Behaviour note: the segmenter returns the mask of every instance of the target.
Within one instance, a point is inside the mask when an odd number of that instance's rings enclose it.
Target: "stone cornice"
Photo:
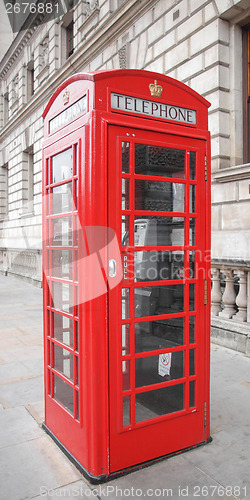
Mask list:
[[[25,30],[21,30],[16,36],[0,63],[0,80],[4,79],[4,78],[8,72],[12,65],[27,45],[28,42],[35,32],[39,25],[41,21],[41,16],[39,15],[35,21],[32,21],[32,27],[29,27]]]
[[[10,119],[0,132],[0,140],[2,140],[27,117],[41,106],[45,106],[45,104],[51,95],[64,80],[71,75],[80,71],[87,65],[102,51],[108,46],[114,38],[118,38],[135,20],[145,12],[151,9],[158,0],[130,0],[124,3],[99,26],[91,36],[81,42],[73,54],[65,63],[60,70],[55,71],[46,81],[43,85],[41,85],[29,101],[19,110],[17,114]]]

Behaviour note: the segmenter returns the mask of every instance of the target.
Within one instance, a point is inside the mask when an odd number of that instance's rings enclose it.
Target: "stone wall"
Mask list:
[[[122,68],[140,68],[166,74],[182,81],[206,97],[212,103],[209,112],[209,126],[211,133],[212,173],[212,252],[214,258],[250,258],[249,238],[250,234],[249,199],[250,165],[243,165],[242,108],[242,26],[250,21],[249,6],[246,0],[145,0],[100,0],[91,2],[79,1],[72,12],[59,19],[40,24],[16,36],[0,64],[0,246],[7,256],[7,262],[12,262],[13,252],[19,251],[17,273],[33,276],[35,270],[25,263],[25,253],[36,252],[39,256],[42,242],[41,221],[42,146],[43,134],[42,112],[50,96],[62,81],[75,72]],[[67,27],[72,18],[74,22],[74,53],[66,58],[66,39]],[[28,191],[30,187],[26,156],[32,151],[33,159],[33,185],[32,201]],[[21,258],[27,268],[26,272],[21,272]],[[35,276],[41,275],[37,261]]]

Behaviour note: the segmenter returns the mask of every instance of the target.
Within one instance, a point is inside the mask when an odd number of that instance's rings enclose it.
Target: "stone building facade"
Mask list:
[[[42,271],[41,260],[42,158],[43,125],[42,112],[51,95],[61,82],[74,73],[103,69],[138,68],[163,73],[182,81],[203,95],[211,104],[209,111],[209,126],[211,133],[212,171],[212,309],[213,313],[212,334],[216,341],[249,353],[250,292],[250,163],[249,131],[250,69],[250,0],[89,0],[72,1],[72,9],[54,20],[38,17],[36,22],[8,38],[9,44],[0,64],[0,272],[12,274],[40,283]],[[4,37],[6,46],[8,18],[6,14]]]

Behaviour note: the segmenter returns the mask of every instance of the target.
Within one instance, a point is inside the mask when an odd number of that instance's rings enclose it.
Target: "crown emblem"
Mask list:
[[[69,100],[70,94],[67,88],[66,89],[63,95],[63,101],[64,105],[68,104]]]
[[[157,84],[157,80],[155,80],[154,83],[149,84],[149,88],[151,93],[151,96],[158,97],[160,98],[162,94],[163,88],[162,86]]]

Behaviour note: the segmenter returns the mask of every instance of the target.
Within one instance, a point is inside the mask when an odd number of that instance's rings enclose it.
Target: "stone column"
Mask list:
[[[211,268],[212,277],[212,281],[211,302],[211,308],[212,316],[218,316],[218,315],[221,310],[221,305],[222,295],[220,285],[220,269],[216,268]]]
[[[222,270],[226,279],[226,283],[225,290],[223,294],[222,299],[223,302],[225,307],[224,308],[219,314],[220,317],[224,318],[231,319],[232,317],[235,313],[235,299],[236,295],[234,289],[234,277],[233,272],[231,269]]]
[[[233,319],[238,321],[245,322],[247,321],[247,278],[246,271],[242,270],[238,271],[236,271],[233,273],[239,277],[239,292],[236,298],[236,303],[239,309],[239,310],[233,317]]]

